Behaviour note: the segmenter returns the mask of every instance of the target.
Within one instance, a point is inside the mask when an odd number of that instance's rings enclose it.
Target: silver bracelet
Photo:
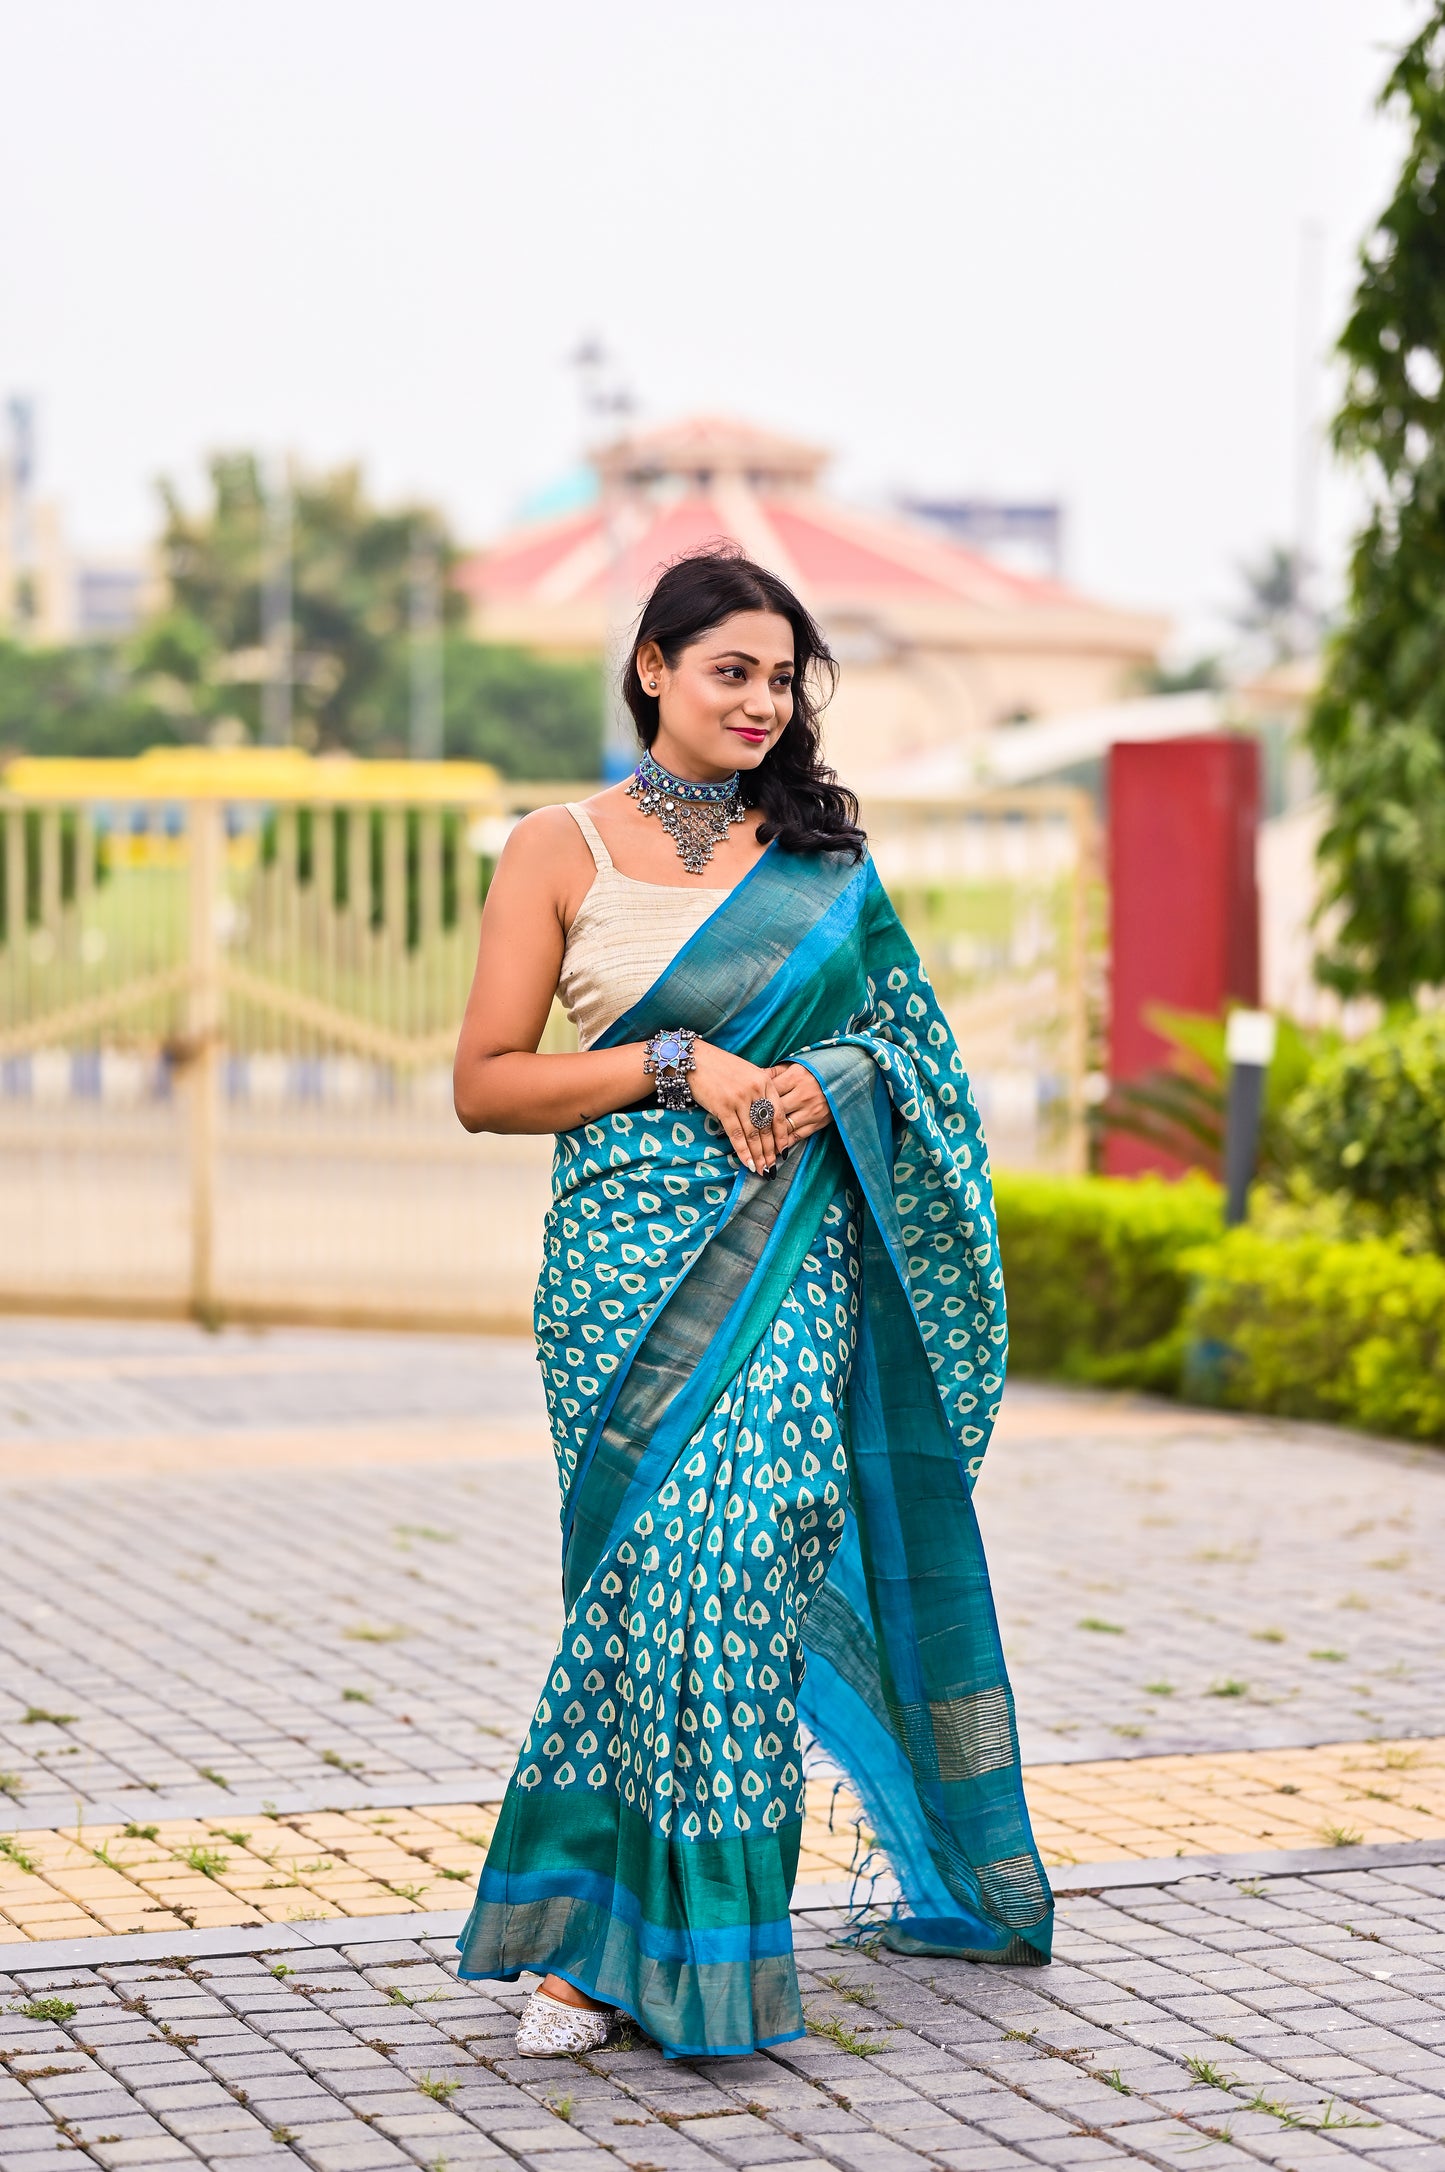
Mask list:
[[[691,1029],[675,1028],[658,1033],[648,1041],[644,1067],[645,1074],[656,1078],[656,1096],[659,1107],[665,1110],[679,1112],[694,1108],[696,1104],[686,1075],[695,1068],[693,1052],[696,1036]]]

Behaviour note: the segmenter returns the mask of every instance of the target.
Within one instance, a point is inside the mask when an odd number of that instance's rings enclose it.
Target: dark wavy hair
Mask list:
[[[859,802],[821,757],[820,715],[836,684],[837,666],[819,626],[783,580],[737,551],[720,545],[678,559],[662,573],[643,608],[623,674],[622,693],[643,746],[650,748],[659,730],[659,699],[645,690],[636,664],[639,649],[654,641],[671,668],[685,649],[738,612],[768,611],[786,618],[795,640],[792,719],[756,769],[742,772],[742,786],[749,803],[764,813],[757,837],[790,852],[845,851],[861,859],[866,837],[858,822]]]

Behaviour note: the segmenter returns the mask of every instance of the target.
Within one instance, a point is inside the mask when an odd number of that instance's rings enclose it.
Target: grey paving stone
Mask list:
[[[104,2167],[130,2167],[145,2164],[169,2164],[190,2159],[193,2153],[180,2140],[148,2133],[110,2143],[94,2140],[87,2143],[90,2155]]]
[[[520,2161],[536,2172],[615,2172],[617,2161],[615,2156],[592,2150],[578,2151],[531,2151],[523,2153]]]
[[[301,2154],[321,2172],[376,2172],[376,2168],[406,2164],[408,2160],[405,2152],[380,2137],[362,2130],[357,2134],[334,2142],[314,2143],[303,2141],[298,2145]]]
[[[591,2138],[556,2118],[542,2118],[539,2108],[527,2125],[517,2124],[515,2117],[488,2129],[491,2139],[508,2152],[522,2156],[586,2150],[592,2148]]]

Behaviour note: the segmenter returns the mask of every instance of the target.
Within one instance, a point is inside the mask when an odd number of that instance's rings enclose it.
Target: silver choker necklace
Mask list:
[[[645,751],[626,789],[644,815],[656,816],[674,843],[686,871],[700,874],[710,862],[717,845],[726,839],[729,827],[747,819],[741,796],[739,772],[717,783],[700,783],[673,777]]]

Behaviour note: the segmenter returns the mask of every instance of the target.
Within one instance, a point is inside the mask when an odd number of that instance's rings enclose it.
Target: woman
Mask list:
[[[893,1949],[1019,1963],[1048,1959],[1052,1904],[1022,1798],[1012,1706],[970,1493],[1002,1391],[1006,1335],[988,1166],[964,1067],[923,972],[867,857],[854,799],[821,762],[817,710],[834,668],[817,626],[782,581],[742,557],[714,551],[671,566],[644,607],[623,686],[645,752],[634,777],[579,806],[534,812],[512,832],[489,893],[456,1068],[456,1109],[468,1129],[559,1134],[535,1322],[563,1494],[565,1631],[506,1798],[460,1947],[465,1977],[545,1972],[517,2036],[524,2054],[584,2050],[605,2040],[612,2009],[626,2010],[672,2055],[744,2053],[804,2032],[788,1918],[804,1805],[800,1720],[848,1770],[904,1895],[882,1935]],[[580,1054],[535,1053],[556,990],[579,1028]]]

